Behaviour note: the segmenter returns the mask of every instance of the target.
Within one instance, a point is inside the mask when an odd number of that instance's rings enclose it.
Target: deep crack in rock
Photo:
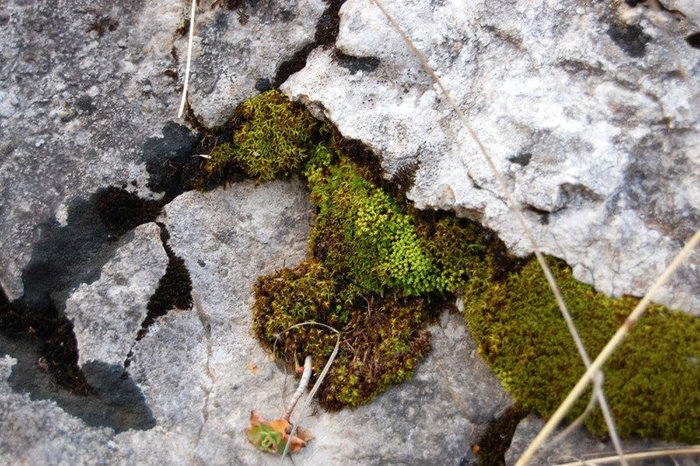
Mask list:
[[[189,309],[192,305],[192,284],[190,276],[183,259],[174,254],[168,243],[169,234],[164,224],[158,223],[161,230],[161,239],[169,260],[165,274],[161,277],[156,290],[149,300],[147,307],[148,312],[136,337],[137,342],[147,334],[149,328],[157,319],[173,309]]]

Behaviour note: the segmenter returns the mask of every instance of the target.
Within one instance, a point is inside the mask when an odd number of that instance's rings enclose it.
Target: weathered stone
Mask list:
[[[694,22],[696,26],[700,26],[700,4],[692,0],[664,0],[659,2],[666,9],[680,14]]]
[[[700,224],[700,167],[697,148],[700,144],[697,98],[698,73],[696,52],[685,39],[696,26],[667,12],[640,8],[633,16],[628,5],[551,1],[536,8],[529,2],[501,5],[479,0],[462,9],[452,2],[415,1],[383,2],[436,70],[488,150],[524,210],[544,251],[567,260],[578,278],[611,295],[642,295]],[[418,161],[415,184],[408,194],[419,208],[446,209],[477,220],[494,229],[514,252],[525,255],[532,249],[505,202],[501,190],[467,130],[376,6],[370,0],[348,0],[340,11],[340,29],[336,46],[346,57],[340,61],[332,50],[315,49],[303,70],[291,76],[281,88],[293,99],[303,101],[337,125],[344,136],[362,140],[379,154],[387,177]],[[660,302],[700,315],[700,255],[696,252],[655,298]],[[365,70],[346,66],[351,59],[373,57],[376,66]]]
[[[559,464],[566,462],[592,460],[597,457],[616,456],[613,445],[610,441],[602,442],[594,438],[587,430],[578,428],[552,446],[543,448],[528,464],[541,465]],[[505,462],[507,466],[514,465],[544,425],[544,421],[531,414],[520,422],[513,437],[510,447],[505,455]],[[689,466],[696,465],[700,457],[696,455],[675,455],[671,457],[648,458],[642,462],[630,462],[630,464],[642,464],[652,466]],[[665,442],[645,440],[628,440],[623,442],[623,453],[629,453],[642,452],[657,449],[669,449],[676,446]],[[561,428],[554,433],[561,432]]]
[[[133,239],[118,249],[113,259],[103,267],[99,280],[88,285],[82,284],[67,300],[65,310],[67,317],[72,320],[79,349],[79,365],[92,360],[118,365],[123,363],[147,314],[147,303],[156,290],[159,280],[165,272],[168,260],[160,238],[160,229],[154,222],[136,227]]]
[[[212,127],[222,124],[232,115],[235,108],[240,102],[270,88],[276,77],[278,67],[314,40],[316,23],[327,6],[322,0],[295,0],[282,3],[268,0],[252,2],[240,2],[240,6],[232,10],[213,6],[211,1],[202,2],[197,11],[188,101],[195,115],[205,126]],[[188,35],[184,34],[176,43],[177,53],[181,60],[180,73],[184,77],[188,40]]]
[[[3,411],[0,420],[3,436],[0,453],[11,462],[48,463],[52,461],[91,464],[118,462],[153,464],[179,464],[184,460],[209,464],[271,464],[279,459],[255,450],[244,435],[252,408],[271,418],[281,416],[297,382],[273,363],[252,335],[252,285],[258,275],[298,264],[305,256],[313,210],[301,180],[287,182],[239,183],[207,193],[187,192],[166,206],[165,218],[173,252],[184,259],[202,306],[187,310],[174,310],[156,320],[142,339],[135,343],[128,372],[135,383],[140,387],[157,425],[150,430],[129,430],[115,435],[114,430],[90,427],[46,401],[33,401],[10,390],[6,381],[12,359],[0,360],[0,401]],[[470,448],[487,426],[513,403],[483,362],[459,314],[444,313],[431,329],[434,350],[418,367],[411,381],[386,391],[370,404],[354,410],[326,413],[314,408],[302,422],[316,437],[295,459],[295,464],[384,464],[388,463],[471,464],[476,460]],[[107,265],[94,289],[102,286],[111,277],[118,277],[117,266],[124,266],[122,273],[134,270],[130,261],[116,259]],[[117,258],[137,249],[138,239],[120,248]],[[26,424],[18,422],[18,416],[44,422],[31,424],[30,432],[24,432]],[[111,328],[123,325],[123,317],[105,313],[116,321]],[[153,225],[139,226],[136,238],[150,229]],[[70,432],[72,441],[60,440],[62,431]],[[89,326],[80,332],[96,331],[98,336],[105,331]]]
[[[0,260],[3,265],[0,275],[0,283],[11,300],[22,295],[21,275],[42,232],[37,226],[54,219],[64,223],[68,204],[75,198],[84,197],[104,186],[125,184],[135,180],[139,186],[145,186],[146,174],[140,159],[142,145],[147,136],[158,134],[164,123],[176,116],[179,95],[176,82],[163,72],[178,65],[170,53],[174,42],[173,34],[188,8],[179,2],[122,0],[101,3],[90,0],[75,0],[58,5],[53,1],[26,2],[7,0],[0,13],[0,31],[5,39],[0,44],[0,79],[3,83],[3,93],[0,97]]]

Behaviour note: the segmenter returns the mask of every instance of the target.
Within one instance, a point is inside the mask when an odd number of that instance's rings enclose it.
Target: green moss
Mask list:
[[[360,175],[361,171],[352,161],[342,158],[338,164],[324,167],[316,166],[306,169],[313,202],[319,207],[311,236],[311,250],[313,255],[322,261],[333,277],[347,281],[350,299],[363,294],[391,292],[403,296],[417,296],[435,292],[442,293],[459,288],[464,284],[468,265],[477,251],[461,248],[469,244],[450,242],[464,237],[452,223],[444,222],[432,228],[419,228],[420,222],[403,207],[378,187]]]
[[[468,325],[479,344],[480,349],[503,384],[523,406],[541,416],[550,416],[584,372],[584,367],[538,265],[533,258],[519,273],[513,273],[505,281],[490,280],[484,275],[467,286],[465,294],[465,314]],[[691,442],[700,441],[700,320],[681,312],[669,311],[660,306],[652,306],[647,315],[640,320],[622,346],[605,366],[605,391],[621,436],[633,435]],[[573,279],[570,268],[560,261],[551,259],[550,264],[589,354],[595,356],[608,341],[639,300],[631,297],[610,299]],[[587,425],[594,433],[605,434],[605,426],[601,414],[597,412],[587,420]],[[570,414],[572,418],[582,412],[588,400],[582,398]]]
[[[256,180],[283,178],[296,171],[305,174],[318,213],[311,231],[310,259],[294,269],[284,269],[259,279],[255,286],[255,335],[270,349],[274,348],[291,369],[308,354],[319,366],[329,358],[337,336],[319,327],[306,326],[285,332],[292,325],[307,321],[327,324],[343,331],[339,355],[318,395],[325,408],[363,405],[385,389],[410,377],[418,361],[430,350],[430,338],[424,327],[430,316],[428,302],[452,293],[465,295],[465,317],[481,351],[502,382],[524,408],[545,417],[551,414],[582,374],[584,368],[548,288],[534,260],[520,262],[509,255],[503,244],[477,225],[443,215],[427,216],[414,210],[403,197],[394,198],[381,188],[381,171],[357,142],[342,140],[335,130],[315,121],[306,111],[290,103],[279,91],[270,91],[243,103],[237,110],[232,141],[216,145],[205,165],[206,184],[230,180],[232,171],[241,169]],[[700,320],[655,305],[636,327],[606,367],[606,392],[621,434],[695,442],[700,441]],[[597,354],[637,302],[634,298],[609,299],[573,279],[569,267],[552,259],[554,272],[591,356]],[[586,423],[595,433],[605,434],[605,426],[598,411]],[[570,416],[580,414],[587,400],[581,400]]]
[[[318,366],[326,363],[336,343],[336,335],[316,326],[299,327],[283,334],[276,345],[276,337],[295,324],[310,321],[324,323],[342,330],[342,344],[336,360],[319,391],[318,398],[324,407],[331,409],[364,404],[393,384],[403,382],[411,376],[417,362],[430,351],[429,333],[421,328],[425,318],[422,299],[403,300],[387,299],[371,295],[360,305],[338,301],[338,296],[343,295],[333,285],[333,280],[320,262],[310,260],[293,269],[283,269],[271,275],[260,277],[255,286],[256,301],[254,319],[256,336],[270,349],[276,348],[291,369],[308,354]]]
[[[240,167],[247,175],[257,180],[264,181],[286,177],[301,167],[307,157],[317,123],[307,110],[291,102],[279,90],[270,90],[244,102],[236,109],[236,121],[244,121],[234,134],[232,143],[226,143],[219,145],[209,154],[210,158],[205,165],[205,170],[211,178],[217,179],[233,165]]]

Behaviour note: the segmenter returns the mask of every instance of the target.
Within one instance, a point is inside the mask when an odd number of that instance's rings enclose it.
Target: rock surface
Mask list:
[[[65,221],[67,205],[76,197],[84,197],[104,186],[125,184],[134,180],[145,186],[145,171],[140,160],[140,149],[146,137],[158,133],[163,124],[175,115],[178,96],[175,81],[163,73],[176,64],[170,54],[174,32],[186,9],[176,2],[120,0],[103,4],[89,0],[76,0],[58,5],[53,1],[26,2],[10,0],[4,3],[0,18],[0,31],[5,39],[0,44],[0,81],[4,82],[0,101],[0,235],[0,283],[10,299],[22,296],[21,272],[42,232],[36,227],[49,220]]]
[[[73,323],[79,350],[78,364],[81,366],[88,361],[94,360],[116,365],[122,365],[147,314],[147,305],[166,269],[168,258],[160,240],[160,227],[151,223],[137,227],[134,231],[134,238],[116,251],[114,258],[103,267],[99,280],[88,285],[83,284],[69,297],[66,303],[65,314]]]
[[[278,67],[284,62],[291,59],[295,53],[313,41],[317,22],[328,5],[321,0],[294,0],[281,3],[269,0],[253,2],[237,2],[240,6],[233,11],[213,6],[211,1],[201,2],[197,12],[188,101],[195,115],[207,128],[223,124],[232,114],[238,103],[263,91],[270,89],[275,80]],[[179,71],[184,76],[184,64],[187,52],[188,35],[184,35],[176,44],[177,52],[183,64]]]
[[[580,278],[609,293],[642,293],[698,224],[700,203],[698,96],[698,51],[685,39],[699,30],[696,3],[682,0],[661,2],[680,14],[622,4],[550,0],[537,9],[528,2],[473,2],[467,10],[459,2],[389,1],[385,3],[440,74],[486,144],[526,211],[545,250],[567,260]],[[116,254],[91,244],[84,260],[64,264],[67,271],[87,261],[103,273],[71,294],[64,311],[74,319],[84,373],[98,393],[90,401],[74,394],[61,398],[54,386],[40,396],[17,392],[33,383],[42,358],[23,357],[0,337],[0,457],[12,464],[182,464],[264,464],[278,461],[253,449],[244,436],[251,408],[270,418],[281,414],[295,384],[267,356],[251,335],[252,284],[257,276],[297,263],[304,257],[313,210],[301,181],[258,184],[244,182],[205,194],[190,192],[167,205],[164,217],[175,253],[183,258],[201,302],[199,309],[173,310],[156,320],[142,340],[133,340],[166,260],[156,224],[142,225]],[[44,242],[69,249],[94,239],[89,227],[80,234],[46,235],[69,222],[71,212],[86,211],[83,220],[111,242],[94,206],[83,200],[100,188],[125,185],[149,198],[147,163],[187,157],[197,138],[173,122],[185,67],[189,2],[117,0],[103,4],[87,0],[21,2],[6,0],[0,15],[0,167],[0,285],[11,301],[23,295],[22,273],[33,254],[41,262]],[[410,196],[419,207],[453,210],[492,226],[517,253],[529,250],[471,140],[405,46],[370,1],[347,0],[340,14],[340,30],[335,47],[318,47],[282,89],[337,125],[345,136],[362,140],[379,153],[388,177],[420,161]],[[513,402],[481,360],[460,316],[445,313],[432,329],[434,351],[420,364],[412,380],[383,394],[368,406],[336,413],[315,412],[303,421],[316,437],[294,464],[475,464],[471,444]],[[266,88],[281,75],[280,66],[318,42],[314,34],[329,5],[321,0],[235,2],[203,0],[199,3],[189,103],[194,115],[207,125],[223,123],[240,101]],[[657,300],[700,314],[700,259],[697,252]],[[530,419],[517,433],[509,459],[534,435],[539,421]],[[556,453],[577,455],[600,447],[585,435]],[[123,360],[129,348],[133,354],[125,379]]]
[[[167,205],[164,217],[173,251],[184,259],[202,307],[171,312],[155,321],[145,336],[134,345],[129,375],[142,390],[157,425],[148,431],[131,430],[117,434],[109,428],[90,427],[47,401],[31,401],[28,396],[11,392],[6,381],[15,362],[9,357],[0,360],[0,426],[3,432],[0,454],[12,463],[48,464],[54,462],[97,464],[117,462],[152,464],[181,464],[183,459],[198,464],[268,464],[276,458],[256,451],[244,436],[252,408],[270,418],[281,415],[296,383],[271,361],[252,335],[252,285],[257,276],[285,266],[295,266],[305,255],[313,210],[301,181],[260,183],[242,182],[205,194],[190,191]],[[316,411],[302,423],[316,436],[303,452],[294,456],[295,464],[415,464],[474,464],[475,458],[470,447],[489,424],[513,403],[482,360],[459,315],[444,313],[439,322],[431,327],[434,351],[420,364],[412,380],[379,396],[371,405],[335,413]],[[138,227],[136,238],[118,252],[134,249],[149,237],[156,249],[161,241],[148,232],[156,228],[153,224]],[[96,337],[105,333],[105,324],[117,332],[124,324],[120,316],[109,313],[102,327],[86,326],[80,333],[96,332]],[[133,270],[128,261],[114,260],[105,269],[126,272]],[[104,274],[94,287],[102,286],[117,273]],[[61,436],[68,431],[71,441]]]
[[[590,460],[597,457],[615,456],[615,450],[610,441],[604,443],[594,438],[587,430],[577,429],[551,448],[542,450],[531,460],[530,464],[543,465],[553,465],[568,462]],[[521,421],[516,430],[510,447],[505,455],[505,462],[507,466],[513,466],[544,425],[544,421],[531,415]],[[630,464],[643,464],[647,466],[689,466],[696,465],[700,459],[700,455],[677,455],[672,457],[663,457],[651,459],[645,459],[643,463],[630,461]],[[674,445],[662,442],[656,442],[637,440],[623,441],[623,452],[630,453],[648,451],[654,449],[667,449],[674,448]]]
[[[461,9],[455,2],[383,1],[438,73],[482,140],[524,210],[544,251],[568,261],[578,278],[611,295],[629,294],[642,295],[700,224],[700,126],[697,88],[699,84],[698,52],[684,39],[698,27],[687,19],[648,9],[633,9],[624,4],[549,1],[535,9],[529,2],[503,5],[480,1]],[[362,140],[380,154],[387,177],[419,162],[410,196],[418,207],[451,210],[492,227],[518,255],[532,250],[504,201],[502,193],[480,152],[441,94],[379,10],[370,0],[348,0],[340,10],[340,31],[335,45],[345,55],[341,61],[333,50],[315,49],[303,70],[291,76],[281,88],[292,98],[303,101],[337,125],[344,136]],[[657,301],[700,315],[700,255],[697,251],[657,296]]]
[[[104,5],[90,0],[71,0],[58,7],[54,1],[40,0],[28,7],[24,1],[7,0],[0,14],[0,32],[5,39],[0,44],[0,135],[0,264],[0,284],[10,300],[23,296],[22,272],[42,234],[41,225],[51,222],[65,223],[70,203],[103,187],[129,185],[146,197],[154,195],[146,188],[148,178],[141,150],[148,136],[159,136],[165,124],[176,117],[185,69],[190,2],[117,0]],[[232,3],[203,1],[199,4],[189,100],[193,111],[207,125],[220,124],[230,117],[237,104],[271,85],[278,67],[314,39],[316,22],[327,5],[321,0],[301,0],[280,5],[271,1],[247,2],[234,10],[213,5]]]

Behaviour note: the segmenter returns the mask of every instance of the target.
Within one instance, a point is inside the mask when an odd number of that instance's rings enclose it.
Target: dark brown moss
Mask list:
[[[163,205],[162,201],[149,200],[141,198],[135,194],[116,187],[109,187],[99,191],[99,198],[97,203],[97,207],[100,218],[112,235],[120,236],[141,224],[154,221],[159,214]]]
[[[256,336],[270,349],[275,349],[291,370],[307,355],[311,355],[317,366],[325,364],[336,343],[336,334],[316,326],[305,326],[286,331],[293,325],[309,321],[324,323],[342,331],[342,342],[337,358],[318,392],[319,402],[327,409],[339,409],[345,406],[358,406],[368,402],[391,385],[403,382],[411,376],[416,365],[430,350],[429,332],[421,328],[427,317],[423,299],[393,299],[371,294],[356,300],[345,301],[331,278],[318,261],[307,261],[293,269],[285,269],[259,279],[255,286],[256,305],[254,319]]]
[[[45,369],[49,370],[57,384],[76,394],[85,395],[93,392],[77,364],[78,358],[77,342],[73,330],[73,325],[66,317],[61,315],[50,300],[46,300],[41,307],[34,307],[30,308],[19,302],[9,303],[4,293],[0,289],[0,331],[7,337],[32,342],[38,345]]]

